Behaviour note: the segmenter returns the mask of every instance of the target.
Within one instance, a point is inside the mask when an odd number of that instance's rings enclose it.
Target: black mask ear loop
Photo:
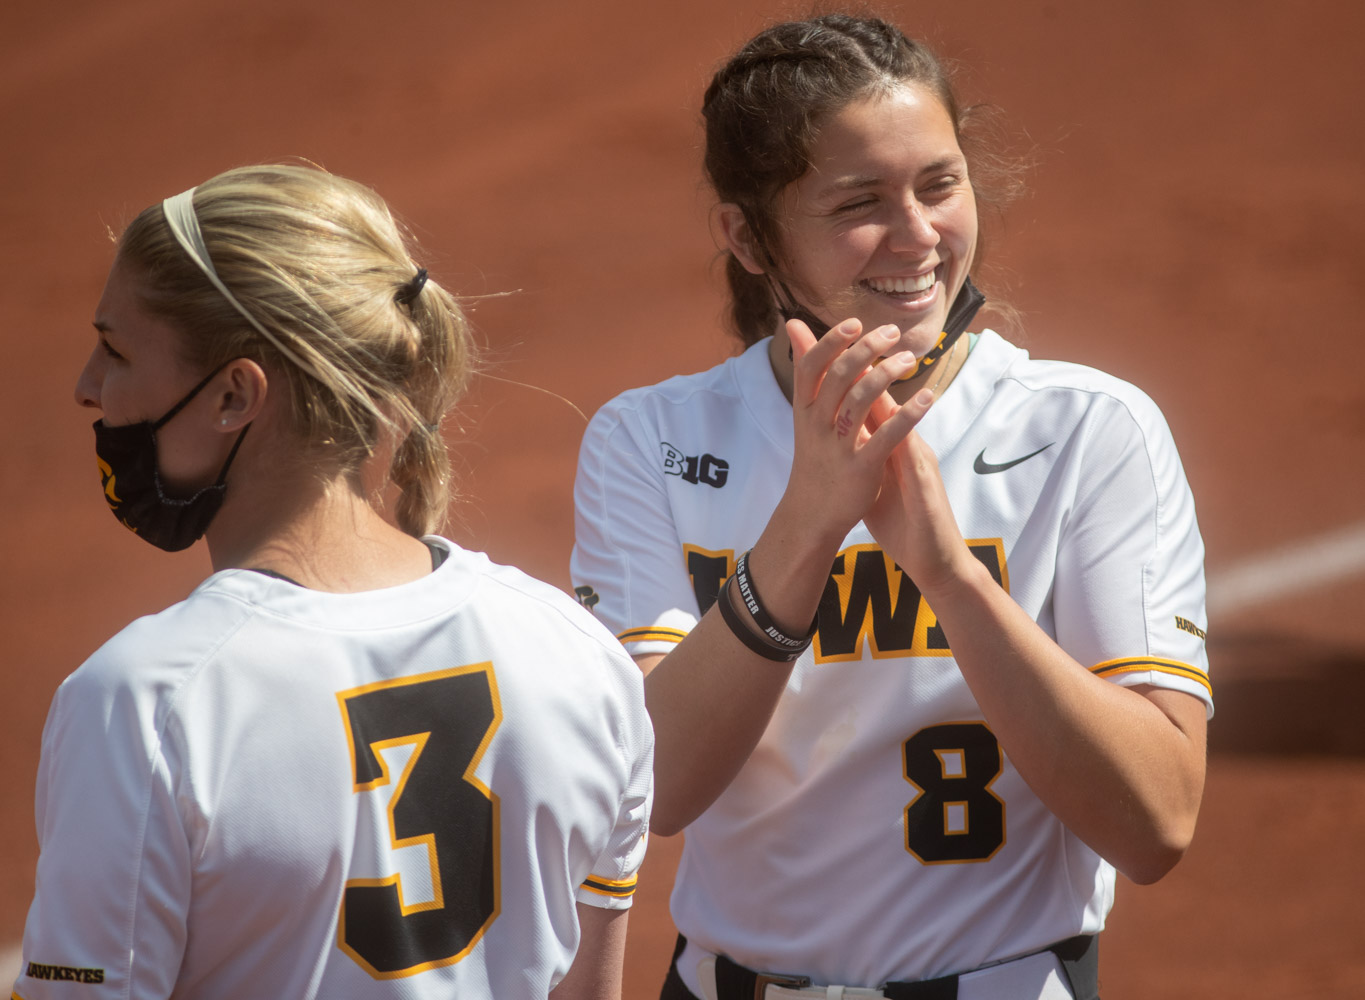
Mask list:
[[[776,260],[760,236],[747,211],[741,207],[746,225],[753,236],[754,248],[761,257],[765,265],[764,276],[767,280],[779,313],[786,322],[796,318],[805,323],[817,340],[823,337],[831,327],[800,304],[785,281],[776,274],[777,269]]]
[[[152,424],[153,433],[158,430],[182,410],[190,402],[233,360],[229,359],[210,372],[164,415]],[[224,483],[226,475],[250,426],[249,422],[239,434],[230,451],[215,481],[219,484]]]
[[[785,282],[768,272],[766,276],[774,293],[779,312],[785,321],[797,319],[805,323],[818,341],[831,329],[830,325],[817,317],[798,302]]]
[[[251,425],[249,422],[240,432],[229,453],[217,477],[216,483],[223,484],[228,471]]]
[[[210,372],[184,396],[167,412],[152,424],[153,431],[158,430],[176,415],[206,387],[212,379],[226,367],[230,362],[225,362]]]

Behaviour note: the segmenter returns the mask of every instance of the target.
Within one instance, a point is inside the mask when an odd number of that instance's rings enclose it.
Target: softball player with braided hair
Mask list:
[[[655,830],[687,833],[670,905],[681,939],[662,992],[665,1000],[830,997],[1083,998],[1098,995],[1098,935],[1113,900],[1116,869],[1139,883],[1162,878],[1190,843],[1203,789],[1206,721],[1212,707],[1203,639],[1203,550],[1189,490],[1166,423],[1138,389],[1087,367],[1034,359],[992,331],[967,332],[982,298],[969,278],[979,253],[978,206],[1001,181],[934,55],[882,20],[832,15],[774,26],[749,41],[716,75],[705,95],[706,157],[743,353],[711,370],[624,393],[595,414],[580,450],[572,576],[581,600],[620,637],[646,672],[646,699],[656,731]]]
[[[619,995],[626,918],[645,841],[652,782],[652,736],[638,671],[608,632],[560,592],[434,535],[448,504],[449,463],[438,426],[472,368],[471,337],[458,302],[415,262],[385,204],[370,189],[314,168],[264,165],[232,170],[142,212],[124,232],[95,320],[99,339],[75,388],[78,403],[102,411],[94,433],[106,499],[120,521],[157,547],[176,551],[205,536],[214,571],[184,602],[127,626],[60,685],[44,731],[36,799],[41,852],[14,997],[159,998],[597,997]],[[387,482],[398,494],[392,523],[378,505]]]

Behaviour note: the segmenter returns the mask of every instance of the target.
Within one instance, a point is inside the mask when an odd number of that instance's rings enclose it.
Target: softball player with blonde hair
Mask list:
[[[1206,718],[1212,709],[1204,641],[1203,551],[1189,490],[1167,426],[1152,401],[1131,385],[1082,366],[1033,359],[993,331],[967,332],[981,299],[969,277],[979,256],[978,203],[1001,178],[978,143],[974,110],[961,108],[939,63],[926,48],[879,19],[831,15],[764,30],[717,72],[704,98],[707,174],[715,189],[740,355],[709,371],[626,392],[598,411],[583,440],[578,473],[572,576],[581,600],[623,640],[642,666],[657,739],[655,829],[687,832],[671,903],[681,938],[662,993],[665,1000],[824,997],[1092,1000],[1098,989],[1096,937],[1113,900],[1116,870],[1142,883],[1163,877],[1190,843],[1203,789]]]
[[[449,463],[439,425],[469,376],[474,349],[459,303],[418,265],[383,201],[368,188],[307,166],[262,166],[231,170],[142,212],[124,232],[95,319],[98,340],[75,388],[78,403],[100,411],[95,442],[107,502],[122,523],[159,548],[176,551],[205,536],[214,571],[186,600],[119,632],[59,687],[44,731],[36,801],[41,852],[14,997],[231,998],[593,997],[619,995],[626,918],[645,841],[650,801],[652,737],[638,671],[607,632],[560,592],[436,535],[449,499]],[[396,495],[391,521],[378,498]]]

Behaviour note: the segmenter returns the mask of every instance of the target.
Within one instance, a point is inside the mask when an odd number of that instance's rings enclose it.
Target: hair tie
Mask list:
[[[428,273],[425,268],[419,268],[413,278],[398,289],[394,296],[395,303],[402,305],[411,305],[421,292],[427,281]]]

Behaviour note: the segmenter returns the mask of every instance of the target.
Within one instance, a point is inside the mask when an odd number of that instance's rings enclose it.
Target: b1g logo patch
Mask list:
[[[667,442],[661,442],[665,474],[678,476],[686,482],[694,484],[703,483],[714,488],[722,488],[728,479],[729,462],[709,454],[703,454],[699,456],[688,456]]]
[[[600,597],[590,585],[581,585],[573,588],[573,592],[579,604],[586,609],[590,611],[594,611],[595,607],[600,601]]]

